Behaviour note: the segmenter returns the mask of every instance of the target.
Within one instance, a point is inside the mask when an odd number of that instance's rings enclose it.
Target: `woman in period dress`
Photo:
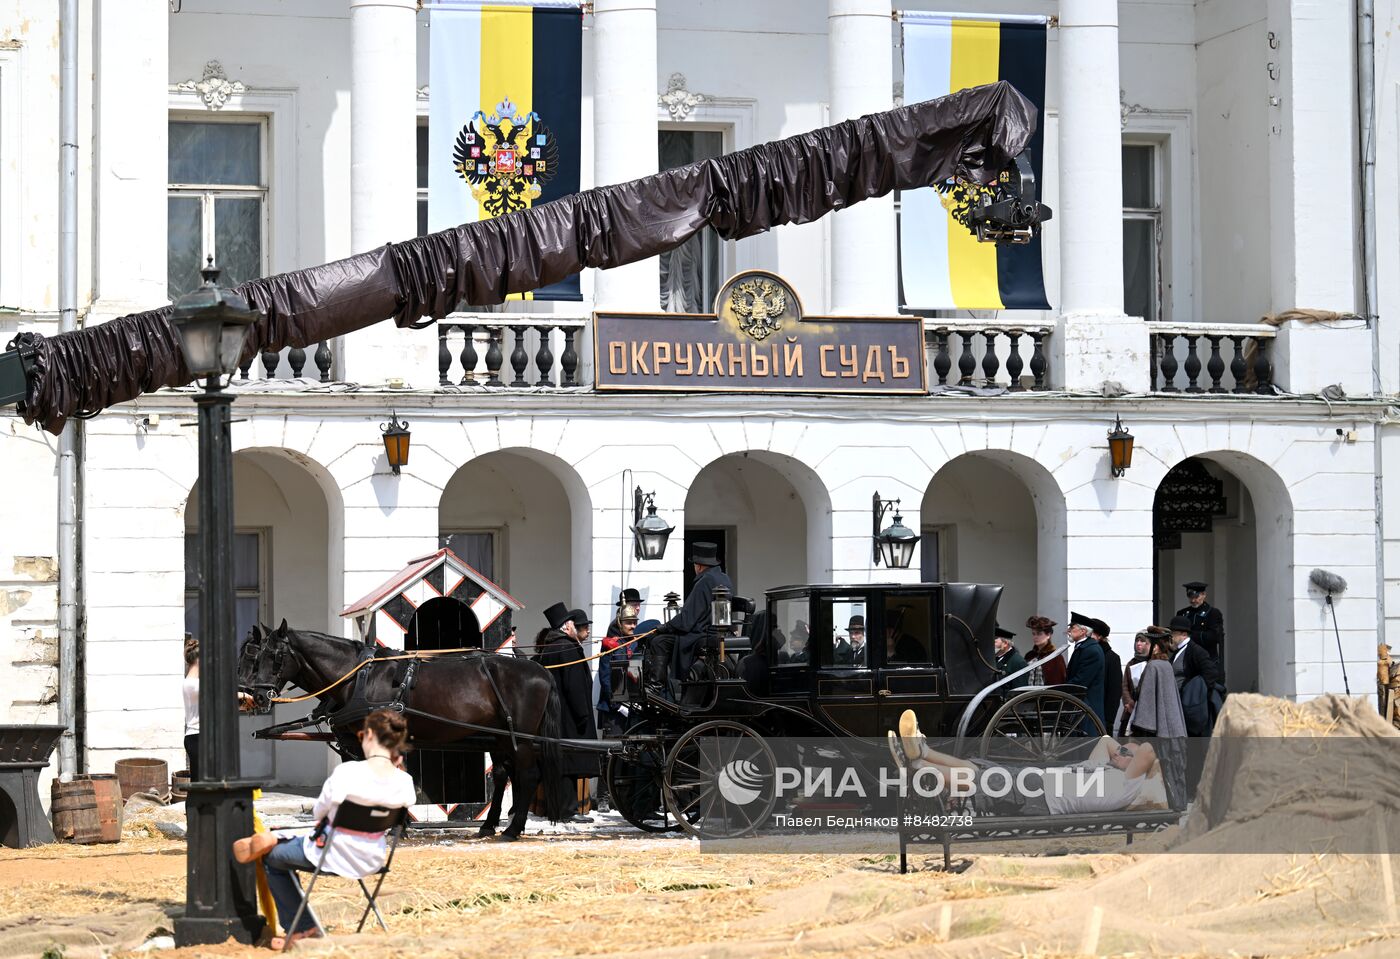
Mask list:
[[[1055,655],[1057,651],[1053,641],[1053,634],[1056,622],[1044,616],[1033,616],[1028,619],[1026,624],[1030,631],[1033,645],[1024,655],[1027,662],[1033,664],[1040,663],[1039,668],[1031,673],[1033,678],[1038,672],[1040,677],[1038,685],[1057,685],[1065,682],[1067,673],[1064,657]]]

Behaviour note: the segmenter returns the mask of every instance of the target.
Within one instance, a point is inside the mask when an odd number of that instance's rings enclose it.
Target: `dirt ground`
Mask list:
[[[719,854],[682,838],[615,835],[529,837],[515,845],[420,834],[398,854],[381,900],[390,931],[353,935],[361,905],[357,887],[341,881],[317,889],[314,900],[331,936],[299,946],[304,953],[374,959],[422,957],[654,956],[669,959],[778,959],[795,956],[968,957],[1145,956],[1354,957],[1382,959],[1400,955],[1400,918],[1394,897],[1394,858],[1373,854],[1393,842],[1358,843],[1355,836],[1384,836],[1400,802],[1400,735],[1361,700],[1326,697],[1301,705],[1244,694],[1231,697],[1219,721],[1197,800],[1183,825],[1125,846],[1120,838],[1100,837],[1066,850],[1061,839],[955,848],[955,869],[941,872],[941,855],[911,855],[911,874],[900,876],[894,855]],[[147,956],[136,949],[156,935],[168,935],[184,901],[185,843],[137,828],[120,845],[0,850],[0,957]],[[255,947],[226,945],[159,952],[184,959],[266,955]],[[1305,741],[1307,754],[1280,773],[1270,737]],[[1292,836],[1307,853],[1261,852]]]
[[[1228,857],[1228,863],[1188,854],[963,855],[946,875],[933,857],[915,857],[919,870],[900,877],[894,857],[702,854],[697,843],[671,838],[534,840],[508,845],[474,841],[420,844],[401,850],[382,899],[390,933],[350,934],[359,911],[356,888],[338,882],[315,895],[332,938],[300,948],[301,952],[383,959],[393,956],[515,957],[637,955],[677,957],[896,956],[1078,956],[1095,921],[1101,926],[1094,954],[1109,956],[1392,956],[1400,952],[1400,924],[1389,924],[1370,891],[1377,888],[1375,866],[1363,857]],[[39,956],[56,946],[65,957],[145,955],[131,950],[151,936],[166,931],[184,903],[184,844],[178,840],[135,839],[111,847],[54,846],[0,853],[0,956]],[[264,950],[230,945],[160,951],[177,959],[266,955]],[[1223,881],[1248,874],[1254,881]]]

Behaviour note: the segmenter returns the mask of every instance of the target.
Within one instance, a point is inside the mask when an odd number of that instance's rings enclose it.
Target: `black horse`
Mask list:
[[[549,814],[563,807],[560,753],[560,703],[555,684],[545,669],[530,660],[482,653],[427,656],[417,659],[410,689],[401,691],[410,660],[384,658],[398,652],[385,649],[359,671],[366,675],[362,685],[355,676],[338,683],[362,661],[365,647],[358,642],[317,632],[290,629],[285,620],[277,630],[256,627],[241,651],[238,672],[239,691],[252,694],[256,706],[266,707],[288,684],[320,695],[317,714],[330,716],[344,709],[348,716],[342,729],[334,729],[341,751],[358,757],[354,709],[346,710],[359,692],[366,706],[399,702],[408,721],[410,742],[428,748],[459,743],[469,738],[486,739],[495,764],[508,769],[517,791],[510,822],[500,838],[513,841],[522,833],[537,784],[543,782]],[[481,835],[492,835],[500,813],[502,781],[493,798],[491,813]],[[521,736],[511,739],[510,725]]]

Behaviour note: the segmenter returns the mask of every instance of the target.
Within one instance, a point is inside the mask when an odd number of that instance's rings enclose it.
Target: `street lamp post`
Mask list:
[[[253,790],[260,784],[240,779],[236,657],[237,644],[232,565],[233,519],[230,407],[234,397],[224,391],[222,379],[236,371],[248,328],[258,315],[239,297],[218,285],[213,260],[202,272],[204,284],[176,302],[172,318],[189,372],[204,380],[204,392],[196,397],[199,424],[200,636],[200,731],[199,769],[193,770],[187,801],[187,896],[184,914],[174,922],[177,946],[220,943],[231,937],[245,943],[256,940],[265,922],[258,913],[253,865],[237,863],[230,854],[233,841],[253,831]]]

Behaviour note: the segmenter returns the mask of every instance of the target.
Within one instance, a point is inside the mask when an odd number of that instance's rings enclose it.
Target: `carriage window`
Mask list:
[[[772,636],[772,647],[776,652],[776,667],[798,667],[807,665],[809,653],[810,626],[808,622],[808,601],[806,597],[780,600],[775,604]]]
[[[861,598],[830,599],[822,600],[820,620],[822,629],[830,635],[830,641],[820,645],[821,665],[851,668],[866,668],[871,665],[866,632],[866,600]]]
[[[884,614],[885,662],[891,666],[929,665],[937,662],[934,655],[932,598],[928,595],[896,594],[886,597]]]

